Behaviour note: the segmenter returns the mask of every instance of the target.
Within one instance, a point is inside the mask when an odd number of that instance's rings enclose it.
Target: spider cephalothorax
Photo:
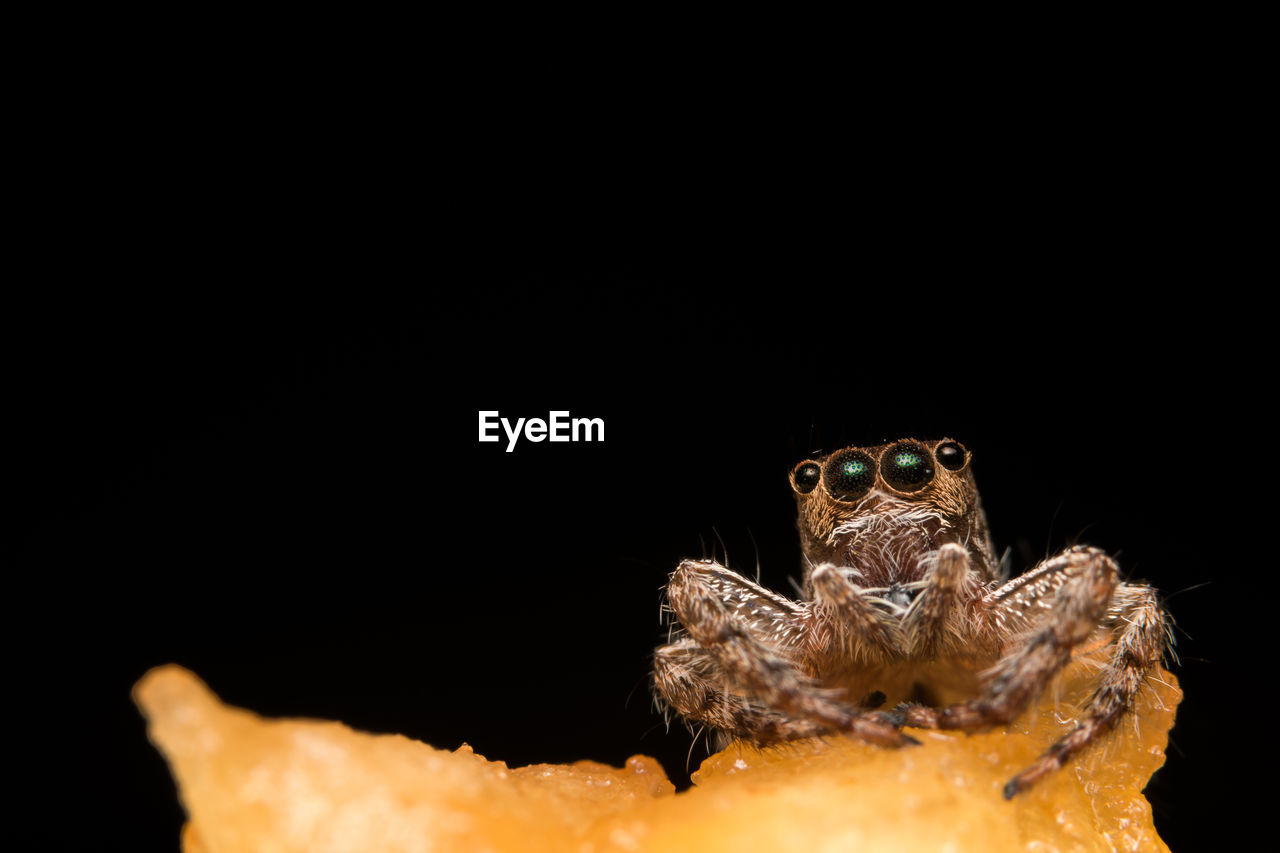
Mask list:
[[[1099,685],[1075,728],[1005,788],[1010,797],[1062,764],[1112,726],[1126,711],[1169,642],[1168,622],[1151,587],[1118,582],[1116,563],[1096,548],[1068,549],[1007,583],[996,561],[966,450],[959,442],[902,440],[884,446],[847,448],[797,465],[789,476],[799,507],[798,524],[805,561],[804,600],[793,602],[712,561],[684,560],[673,574],[666,592],[681,632],[655,654],[655,685],[659,698],[686,718],[707,724],[727,735],[764,743],[842,731],[891,747],[915,742],[899,726],[971,729],[1007,722],[1018,715],[1079,649],[1105,647],[1110,659],[1100,668]],[[891,715],[874,710],[906,702]]]
[[[862,586],[898,588],[924,579],[931,558],[943,544],[954,543],[968,550],[972,568],[986,580],[995,580],[995,562],[966,450],[955,441],[918,442],[907,440],[871,448],[851,448],[797,466],[790,476],[799,507],[798,525],[806,564],[806,583],[811,569],[826,562],[854,570]]]

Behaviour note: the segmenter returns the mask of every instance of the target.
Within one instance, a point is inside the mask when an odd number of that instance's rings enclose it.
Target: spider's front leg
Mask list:
[[[1009,722],[1028,707],[1032,700],[1069,661],[1073,651],[1105,621],[1118,582],[1116,564],[1102,551],[1091,548],[1071,548],[989,594],[982,602],[989,629],[1015,632],[1024,627],[1034,627],[1026,641],[998,663],[982,697],[938,710],[916,706],[905,708],[905,724],[932,728],[975,729]],[[1131,594],[1126,586],[1119,602],[1126,612],[1116,614],[1116,623],[1128,626],[1117,632],[1112,661],[1080,724],[1047,751],[1038,762],[1006,785],[1005,796],[1010,798],[1062,764],[1112,725],[1116,717],[1128,706],[1148,671],[1164,649],[1165,623],[1154,598]]]
[[[869,742],[895,747],[916,742],[878,716],[865,714],[842,704],[798,671],[788,656],[797,654],[808,637],[803,627],[805,610],[800,605],[778,596],[713,562],[685,561],[675,570],[668,588],[669,603],[691,639],[708,654],[733,687],[744,691],[767,708],[762,717],[795,721],[792,737],[834,731],[852,732]],[[671,645],[659,650],[658,668],[673,657],[675,650]],[[717,704],[732,703],[732,698],[719,698]],[[666,693],[659,673],[659,690]],[[684,676],[696,669],[686,666]]]
[[[727,674],[710,652],[690,636],[656,649],[654,657],[654,687],[663,702],[689,720],[704,723],[735,738],[751,740],[764,744],[824,734],[828,729],[821,724],[788,718],[726,688]],[[802,610],[795,602],[773,593],[712,561],[701,563],[686,560],[672,576],[667,596],[683,603],[687,593],[685,586],[694,583],[732,609],[743,626],[764,642],[790,653],[801,635],[793,626]],[[688,610],[682,605],[674,611],[679,617]]]
[[[1134,698],[1142,687],[1149,673],[1160,661],[1165,651],[1172,643],[1170,625],[1153,589],[1142,585],[1121,584],[1116,588],[1107,620],[1112,636],[1110,659],[1102,674],[1101,683],[1087,702],[1083,714],[1072,731],[1058,740],[1033,764],[1009,782],[1004,789],[1005,798],[1010,798],[1029,787],[1042,777],[1060,768],[1074,755],[1114,727],[1120,717],[1132,709]]]
[[[1089,636],[1102,620],[1117,582],[1115,564],[1102,550],[1073,547],[989,594],[981,604],[989,632],[1017,633],[1020,627],[1038,625],[1018,648],[999,661],[982,697],[941,709],[913,706],[905,709],[907,724],[931,728],[972,729],[1008,723],[1024,710],[1035,696],[1069,662],[1072,650]]]
[[[792,719],[773,711],[768,710],[740,695],[724,691],[725,675],[709,652],[688,637],[656,649],[654,660],[654,686],[665,703],[691,721],[701,722],[734,738],[751,740],[764,745],[825,734],[830,730],[822,724]]]

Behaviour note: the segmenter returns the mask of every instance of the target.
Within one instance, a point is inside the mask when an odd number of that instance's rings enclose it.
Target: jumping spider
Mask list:
[[[849,448],[798,465],[791,473],[805,565],[802,601],[795,601],[768,590],[712,560],[684,560],[672,575],[667,591],[670,610],[683,628],[655,653],[654,680],[659,699],[691,721],[762,745],[844,731],[883,747],[918,743],[899,726],[972,730],[1013,721],[1079,650],[1104,647],[1109,657],[1075,727],[1004,787],[1008,799],[1059,767],[1115,725],[1132,708],[1134,698],[1171,641],[1170,624],[1152,587],[1118,582],[1116,563],[1098,548],[1071,547],[1011,581],[996,559],[970,466],[971,454],[954,439],[923,442],[908,439],[875,447]]]

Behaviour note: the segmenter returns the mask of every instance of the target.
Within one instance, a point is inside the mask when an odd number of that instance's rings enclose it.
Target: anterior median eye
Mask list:
[[[927,449],[915,442],[900,442],[889,449],[882,455],[880,463],[881,475],[890,486],[899,491],[912,492],[923,488],[932,478],[934,473],[933,460]]]
[[[795,471],[793,476],[795,487],[800,493],[805,494],[812,492],[820,480],[821,468],[817,463],[810,461],[802,464]]]
[[[869,455],[859,450],[847,450],[833,456],[826,464],[825,475],[828,490],[836,500],[850,500],[859,498],[869,491],[875,479],[875,462]]]

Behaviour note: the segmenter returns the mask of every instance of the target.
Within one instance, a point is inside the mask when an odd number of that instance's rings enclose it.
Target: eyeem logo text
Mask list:
[[[512,452],[523,431],[523,436],[527,441],[538,442],[546,440],[553,442],[602,442],[604,438],[604,422],[602,418],[570,418],[569,411],[551,411],[547,421],[537,418],[519,418],[513,426],[507,418],[501,418],[498,411],[479,411],[479,442],[500,442],[499,427],[505,432],[508,442],[505,452]]]

